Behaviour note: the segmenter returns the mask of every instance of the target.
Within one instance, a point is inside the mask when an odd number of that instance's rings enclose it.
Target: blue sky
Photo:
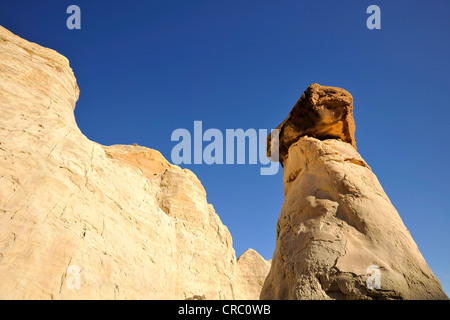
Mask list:
[[[204,128],[230,129],[243,128],[274,129],[285,117],[307,86],[312,83],[346,88],[353,96],[358,151],[372,168],[409,230],[426,260],[448,294],[450,290],[450,188],[449,143],[446,133],[449,127],[450,57],[450,3],[446,1],[298,1],[211,1],[62,1],[33,1],[3,0],[0,15],[0,25],[29,40],[58,51],[69,59],[81,91],[75,114],[79,127],[88,138],[105,145],[137,143],[160,151],[169,161],[172,147],[171,134],[177,128],[193,129],[194,120],[202,120]],[[271,259],[275,244],[276,223],[283,201],[282,171],[274,176],[259,176],[259,165],[187,165],[200,179],[207,192],[208,199],[232,234],[236,254],[239,255],[249,247],[254,248],[267,259]],[[66,8],[74,3],[81,8],[81,30],[68,30]],[[366,8],[374,3],[381,8],[381,30],[368,30]]]

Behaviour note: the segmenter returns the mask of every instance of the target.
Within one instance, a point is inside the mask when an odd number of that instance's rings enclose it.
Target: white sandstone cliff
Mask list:
[[[199,180],[191,171],[172,165],[157,151],[137,146],[103,146],[87,139],[78,129],[73,112],[80,91],[67,59],[54,51],[29,42],[0,27],[0,171],[0,299],[185,299],[201,295],[208,299],[255,298],[255,294],[240,290],[240,275],[230,234],[206,199],[206,193]],[[74,288],[70,266],[80,267],[80,289]]]

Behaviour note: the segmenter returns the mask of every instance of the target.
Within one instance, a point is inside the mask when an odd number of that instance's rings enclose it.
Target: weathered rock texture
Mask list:
[[[246,277],[244,285],[248,289],[243,292],[240,288],[241,271],[237,264],[230,234],[206,199],[206,193],[199,180],[191,171],[172,165],[157,151],[138,146],[102,146],[87,139],[78,129],[73,112],[79,93],[76,81],[67,59],[54,51],[26,41],[0,27],[0,160],[0,299],[185,299],[199,297],[218,299],[248,298],[246,291],[253,297],[261,287],[262,274],[250,275],[244,262],[241,266]],[[69,266],[80,266],[80,289],[71,289],[70,284],[76,285],[76,275],[67,271]]]
[[[351,143],[330,139],[322,141],[314,137],[297,137],[297,141],[290,145],[284,160],[284,190],[285,198],[277,226],[276,247],[272,261],[271,269],[261,292],[261,299],[448,299],[438,281],[426,263],[413,239],[370,168],[357,152]],[[380,287],[370,289],[367,285],[367,280],[374,285],[373,279],[368,279],[374,271],[369,268],[374,265],[380,268]],[[327,96],[320,98],[327,102]],[[282,134],[280,140],[284,142]]]
[[[252,249],[248,249],[238,258],[237,263],[238,268],[237,273],[238,291],[236,294],[236,299],[245,299],[258,300],[260,296],[261,290],[268,273],[269,273],[271,262],[267,261],[254,250]]]
[[[340,88],[324,86],[314,83],[308,87],[294,106],[287,117],[277,128],[279,131],[279,147],[279,161],[283,165],[290,146],[297,141],[299,137],[306,136],[314,137],[321,140],[333,138],[340,139],[353,145],[356,150],[355,127],[353,116],[353,99],[350,93],[345,90]],[[268,157],[271,158],[271,135],[267,137]]]

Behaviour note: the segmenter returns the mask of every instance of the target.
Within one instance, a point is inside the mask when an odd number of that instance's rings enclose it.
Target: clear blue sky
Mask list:
[[[174,143],[170,139],[172,131],[178,128],[192,129],[194,120],[202,120],[204,128],[243,128],[270,129],[282,122],[308,84],[315,83],[345,88],[353,95],[358,150],[372,168],[412,235],[428,263],[443,285],[446,292],[450,293],[450,178],[448,129],[450,121],[450,80],[450,3],[444,0],[438,1],[330,1],[234,1],[170,1],[166,0],[154,1],[37,1],[3,0],[0,15],[0,25],[29,40],[54,49],[69,58],[81,91],[75,112],[79,127],[88,138],[105,145],[135,143],[159,150],[168,160]],[[271,259],[275,244],[276,223],[283,201],[282,173],[272,176],[259,176],[259,165],[190,165],[205,187],[209,200],[231,232],[237,256],[251,246],[267,259]],[[366,9],[371,3],[381,7],[382,30],[366,29]],[[81,7],[81,30],[68,30],[66,9],[71,3]]]

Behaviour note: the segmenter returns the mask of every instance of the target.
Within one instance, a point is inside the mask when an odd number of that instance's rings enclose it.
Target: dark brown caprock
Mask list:
[[[321,140],[330,139],[340,139],[345,142],[349,143],[356,148],[356,140],[354,136],[355,129],[355,125],[353,117],[353,99],[350,93],[343,89],[334,87],[324,86],[314,83],[308,87],[294,106],[287,117],[277,128],[279,131],[279,160],[282,165],[287,154],[290,146],[302,136],[310,136]],[[278,160],[271,157],[271,134],[267,139],[267,155],[274,161]]]

